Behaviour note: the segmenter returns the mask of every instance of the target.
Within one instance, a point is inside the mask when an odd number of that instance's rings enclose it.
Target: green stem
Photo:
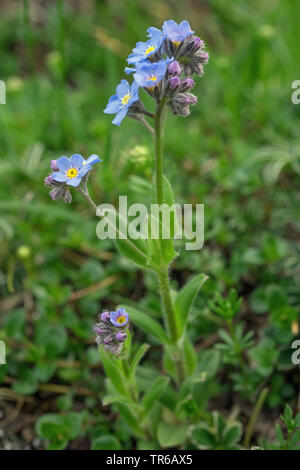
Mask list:
[[[171,296],[171,292],[168,268],[168,266],[162,265],[158,272],[159,284],[166,324],[168,332],[176,348],[174,360],[176,364],[178,381],[179,385],[185,379],[185,371],[182,353],[178,344],[178,333],[175,312]],[[155,172],[156,196],[157,204],[161,205],[164,203],[163,180],[163,158],[162,141],[163,129],[164,111],[167,99],[162,99],[157,105],[155,120],[155,163]]]
[[[177,328],[173,305],[171,297],[170,289],[170,285],[168,273],[168,269],[165,267],[158,272],[159,284],[164,310],[166,317],[166,321],[170,336],[173,342],[175,343],[177,339]]]
[[[166,100],[163,100],[157,104],[157,107],[155,119],[155,144],[156,162],[155,166],[156,178],[156,183],[157,203],[161,205],[164,201],[163,192],[163,163],[162,140],[162,135],[163,131],[162,127],[163,113],[164,107],[166,103]]]
[[[289,450],[289,446],[292,434],[293,434],[293,431],[292,430],[288,430],[288,433],[286,441],[284,448],[284,450]]]
[[[256,422],[262,407],[267,396],[269,390],[268,388],[264,388],[261,392],[259,397],[256,403],[252,414],[250,418],[249,423],[246,429],[244,441],[244,447],[247,448],[251,445],[250,444],[254,428]]]

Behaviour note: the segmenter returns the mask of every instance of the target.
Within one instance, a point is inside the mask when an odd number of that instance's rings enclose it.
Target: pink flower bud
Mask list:
[[[50,175],[46,177],[44,181],[45,185],[48,186],[52,186],[52,181],[53,183],[52,176]]]
[[[180,85],[180,92],[184,92],[187,91],[194,86],[195,83],[193,79],[189,78],[183,79]]]
[[[180,75],[181,73],[181,68],[178,62],[177,61],[173,61],[168,67],[168,71],[170,75]]]
[[[204,41],[199,38],[200,37],[195,36],[194,38],[193,36],[194,50],[198,50],[199,48],[204,46]]]
[[[53,171],[58,171],[57,161],[55,160],[51,160],[50,166]]]
[[[124,342],[125,341],[127,336],[126,333],[122,332],[117,332],[116,335],[116,339],[121,342]]]
[[[172,91],[173,90],[176,89],[179,85],[180,84],[180,80],[178,76],[173,76],[175,77],[171,77],[169,83],[170,83],[170,87]]]
[[[108,311],[103,312],[100,316],[101,320],[101,321],[106,322],[108,319],[109,321],[110,315]]]

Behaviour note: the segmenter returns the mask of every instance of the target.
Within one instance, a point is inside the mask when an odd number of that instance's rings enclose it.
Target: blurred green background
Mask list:
[[[201,251],[188,252],[183,249],[175,263],[171,282],[178,287],[194,272],[204,272],[211,276],[194,308],[191,330],[193,339],[200,345],[215,334],[217,328],[207,304],[217,290],[224,292],[234,286],[244,298],[242,317],[247,329],[252,329],[257,337],[268,336],[277,350],[286,349],[298,334],[299,282],[299,210],[300,154],[299,125],[300,107],[291,103],[292,82],[299,78],[299,3],[291,0],[222,0],[200,1],[160,0],[10,1],[1,1],[0,78],[6,85],[6,104],[0,104],[0,337],[7,343],[7,364],[0,369],[4,416],[11,416],[14,401],[26,396],[17,420],[8,420],[3,428],[32,445],[36,417],[46,412],[61,410],[87,410],[90,427],[76,442],[75,448],[87,448],[94,433],[106,429],[115,433],[127,449],[134,446],[125,424],[99,402],[104,380],[92,332],[92,326],[102,308],[113,307],[126,297],[148,309],[159,312],[159,300],[155,283],[150,275],[144,276],[117,254],[111,242],[98,240],[95,233],[96,223],[84,201],[74,191],[72,205],[51,201],[43,181],[49,172],[49,160],[64,155],[98,153],[103,159],[89,181],[95,201],[117,203],[119,194],[128,196],[131,202],[148,202],[153,164],[153,146],[150,135],[133,120],[126,119],[118,129],[102,111],[124,73],[125,59],[138,40],[145,40],[148,26],[160,27],[165,19],[189,20],[196,33],[205,40],[210,60],[194,90],[199,100],[188,119],[169,115],[165,136],[166,171],[175,191],[177,202],[205,203],[205,246]],[[287,399],[297,401],[299,380],[284,362],[267,399],[272,423]],[[147,366],[160,359],[160,348],[155,346],[145,362]],[[226,382],[224,376],[213,393],[216,397]],[[143,333],[136,331],[135,341],[143,340]],[[226,402],[219,406],[226,411],[230,405]]]

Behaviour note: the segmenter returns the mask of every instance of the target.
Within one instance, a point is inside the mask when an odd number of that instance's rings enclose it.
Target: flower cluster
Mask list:
[[[50,165],[52,172],[45,180],[45,185],[51,187],[50,195],[53,200],[57,200],[61,198],[67,203],[71,203],[72,197],[68,186],[78,187],[81,182],[86,180],[88,172],[90,171],[95,163],[102,161],[97,155],[93,154],[86,161],[80,154],[75,154],[68,158],[63,156],[56,160],[52,160]]]
[[[118,310],[110,312],[105,311],[100,314],[100,322],[95,325],[94,330],[97,334],[96,339],[96,344],[103,344],[105,349],[115,355],[119,355],[122,351],[123,345],[127,337],[126,331],[128,326],[129,316],[123,307]]]
[[[144,114],[148,116],[152,113],[146,111],[139,98],[139,88],[143,88],[158,101],[165,98],[173,114],[187,116],[190,112],[190,105],[194,105],[198,99],[188,91],[194,86],[194,81],[189,77],[193,74],[203,75],[203,65],[207,63],[209,57],[205,49],[205,44],[192,30],[188,21],[184,20],[179,24],[172,20],[164,21],[162,30],[152,27],[147,30],[149,40],[142,42],[138,42],[126,61],[131,66],[124,69],[127,74],[133,74],[134,81],[130,86],[127,80],[122,80],[116,90],[116,94],[111,97],[104,111],[108,114],[116,114],[113,123],[119,126],[126,115],[138,119]]]

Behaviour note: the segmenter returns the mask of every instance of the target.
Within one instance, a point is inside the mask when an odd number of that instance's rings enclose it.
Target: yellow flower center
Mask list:
[[[173,41],[173,43],[177,48],[180,44],[180,41],[176,42],[178,41]]]
[[[156,49],[152,46],[149,46],[145,52],[145,55],[147,55]]]
[[[149,81],[156,82],[157,80],[157,76],[151,76],[150,78],[149,76],[147,80]],[[147,88],[151,90],[152,89],[155,87],[155,84],[151,85],[153,86],[147,87]]]
[[[73,168],[72,168],[68,170],[67,175],[69,178],[73,178],[77,176],[78,172],[77,169]]]
[[[121,100],[123,106],[127,104],[129,101],[131,96],[129,92],[128,94],[124,95],[124,96]]]
[[[122,324],[126,322],[126,318],[123,316],[121,316],[117,319],[117,323]]]

